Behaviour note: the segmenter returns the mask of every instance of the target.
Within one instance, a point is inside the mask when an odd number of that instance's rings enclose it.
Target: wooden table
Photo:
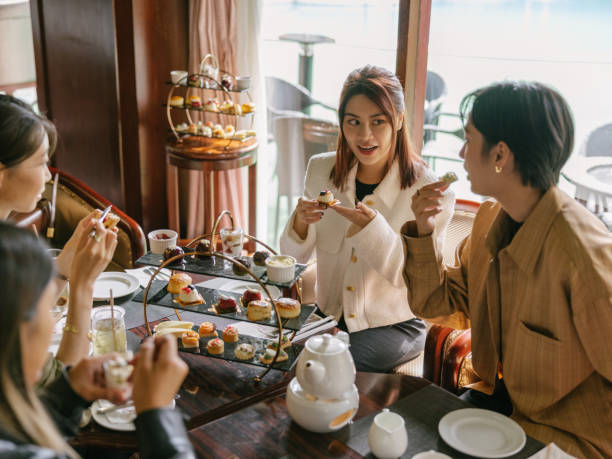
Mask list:
[[[256,230],[256,168],[258,143],[254,137],[242,142],[194,136],[183,138],[181,142],[172,141],[166,145],[167,187],[167,197],[169,220],[169,228],[180,234],[179,195],[179,169],[196,170],[202,171],[203,177],[203,194],[205,226],[205,233],[210,233],[214,222],[214,187],[213,174],[217,171],[237,169],[248,166],[248,226],[246,230],[250,235],[255,236]]]

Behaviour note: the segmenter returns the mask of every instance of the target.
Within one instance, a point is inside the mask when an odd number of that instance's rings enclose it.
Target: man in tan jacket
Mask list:
[[[407,222],[402,229],[406,254],[404,273],[411,308],[416,315],[459,328],[472,327],[472,351],[474,368],[484,382],[483,389],[495,398],[508,394],[513,418],[532,436],[545,443],[553,441],[569,453],[579,457],[597,458],[612,457],[612,236],[598,219],[555,186],[573,145],[573,122],[567,104],[557,92],[540,84],[505,82],[480,89],[467,96],[461,104],[462,114],[470,113],[465,127],[466,141],[460,153],[474,192],[496,199],[484,203],[476,216],[472,233],[459,245],[454,266],[444,266],[430,236],[444,186],[442,182],[425,186],[414,196],[412,205],[416,220]]]

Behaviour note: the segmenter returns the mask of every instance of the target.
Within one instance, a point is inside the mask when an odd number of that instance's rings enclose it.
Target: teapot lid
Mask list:
[[[326,334],[313,336],[306,341],[306,348],[311,352],[324,355],[332,355],[341,353],[347,350],[348,348],[347,344],[342,340],[331,335],[332,334],[324,333]]]

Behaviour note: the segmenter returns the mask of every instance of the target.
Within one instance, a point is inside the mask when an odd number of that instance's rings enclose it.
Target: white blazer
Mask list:
[[[407,221],[415,219],[411,207],[412,195],[423,186],[438,180],[434,173],[425,166],[421,168],[419,177],[412,186],[402,190],[398,165],[395,161],[390,170],[372,194],[363,198],[362,202],[377,212],[375,218],[361,230],[331,209],[326,210],[322,219],[315,224],[309,224],[306,239],[302,240],[293,229],[295,210],[289,219],[280,240],[281,253],[293,255],[301,264],[316,256],[317,266],[316,297],[318,306],[324,313],[333,315],[338,319],[342,314],[350,332],[394,324],[414,318],[407,299],[407,291],[402,275],[405,256],[399,228]],[[345,207],[355,208],[355,183],[357,164],[350,170],[344,192],[335,187],[329,177],[335,163],[336,153],[330,152],[313,156],[309,161],[305,179],[304,196],[309,199],[315,199],[321,190],[329,188]],[[454,193],[447,191],[442,201],[443,211],[437,215],[434,236],[437,246],[438,254],[442,252],[445,231],[451,217],[454,204]]]

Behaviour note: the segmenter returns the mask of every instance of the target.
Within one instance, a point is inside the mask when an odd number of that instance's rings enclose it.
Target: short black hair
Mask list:
[[[463,98],[460,105],[460,113],[465,122],[470,115],[474,126],[483,136],[488,147],[484,152],[488,152],[492,146],[501,141],[505,142],[512,152],[523,184],[545,191],[558,182],[561,169],[571,154],[574,142],[574,125],[572,115],[566,101],[556,90],[537,82],[513,82],[495,83],[474,91]]]

